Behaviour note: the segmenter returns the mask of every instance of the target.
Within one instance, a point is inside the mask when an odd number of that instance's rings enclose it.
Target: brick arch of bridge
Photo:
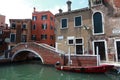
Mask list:
[[[43,63],[44,64],[52,64],[52,65],[56,63],[58,61],[62,62],[60,63],[63,64],[63,60],[59,55],[59,53],[54,50],[56,49],[44,44],[43,46],[43,44],[39,44],[34,42],[28,42],[26,43],[20,43],[17,45],[12,49],[10,55],[12,61],[16,55],[20,54],[20,52],[24,51],[28,51],[32,52],[37,55],[39,56]]]
[[[18,50],[18,51],[14,53],[11,59],[13,61],[16,55],[21,54],[19,53],[26,51],[24,52],[28,51],[31,52],[36,55],[40,58],[43,64],[44,64],[44,61],[42,57],[41,58],[41,54],[40,56],[36,51],[28,49],[21,49],[23,50]]]

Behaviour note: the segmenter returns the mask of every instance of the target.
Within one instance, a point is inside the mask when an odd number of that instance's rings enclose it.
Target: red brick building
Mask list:
[[[34,12],[32,14],[32,34],[31,39],[36,42],[40,43],[44,43],[50,45],[51,46],[55,46],[55,33],[54,32],[55,28],[54,19],[54,15],[49,11],[43,11],[39,12],[35,10],[35,9],[34,7]]]

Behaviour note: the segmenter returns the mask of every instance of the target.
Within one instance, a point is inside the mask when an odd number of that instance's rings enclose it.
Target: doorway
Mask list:
[[[76,54],[82,55],[83,53],[83,46],[81,45],[76,45]]]
[[[117,53],[117,58],[119,62],[120,60],[120,41],[116,41],[116,45]]]
[[[96,54],[97,50],[96,48],[98,47],[98,53],[100,56],[100,60],[104,60],[102,61],[106,60],[106,56],[105,53],[106,55],[105,46],[105,42],[103,41],[97,41],[99,42],[94,42],[94,52],[96,56],[97,52]]]

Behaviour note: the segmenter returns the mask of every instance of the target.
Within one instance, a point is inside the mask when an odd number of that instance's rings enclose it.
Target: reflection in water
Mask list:
[[[112,78],[107,75],[103,74],[86,74],[74,73],[59,71],[57,71],[54,67],[46,66],[38,64],[20,64],[18,65],[12,65],[4,66],[0,66],[0,80],[102,80],[100,79],[105,80],[112,80]]]

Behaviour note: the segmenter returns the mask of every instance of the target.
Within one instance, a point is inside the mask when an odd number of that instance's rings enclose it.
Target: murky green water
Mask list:
[[[25,63],[27,64],[17,64],[4,66],[0,66],[0,80],[120,80],[113,76],[104,74],[84,74],[74,73],[59,71],[54,68],[55,67],[46,66],[38,64],[31,64]]]

